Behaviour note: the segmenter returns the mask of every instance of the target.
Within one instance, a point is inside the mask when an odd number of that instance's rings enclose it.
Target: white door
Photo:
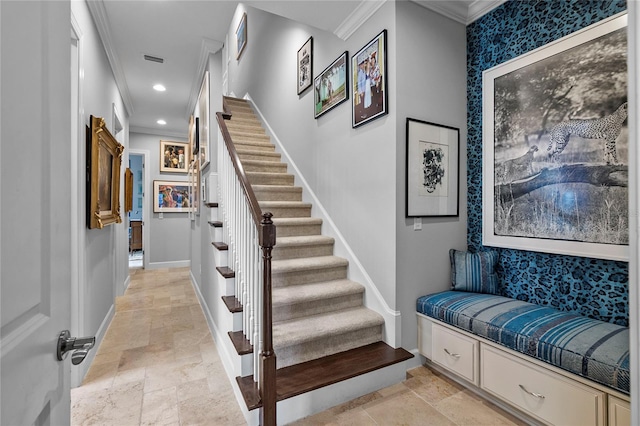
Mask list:
[[[69,381],[71,364],[69,359],[61,362],[56,359],[56,345],[60,331],[70,328],[71,232],[71,174],[69,164],[69,152],[71,136],[70,97],[70,1],[47,2],[0,1],[0,233],[1,358],[0,423],[4,425],[69,425],[70,399]]]

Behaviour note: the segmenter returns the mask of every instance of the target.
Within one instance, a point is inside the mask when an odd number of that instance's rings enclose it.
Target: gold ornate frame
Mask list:
[[[122,222],[120,211],[120,179],[121,161],[124,148],[111,134],[107,128],[103,118],[91,116],[87,143],[88,175],[87,189],[88,193],[87,224],[90,229],[101,229],[107,225]]]

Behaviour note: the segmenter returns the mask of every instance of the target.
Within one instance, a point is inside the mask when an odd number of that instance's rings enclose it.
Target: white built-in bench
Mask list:
[[[576,314],[484,292],[488,288],[486,278],[492,271],[487,265],[496,262],[483,254],[480,259],[465,257],[457,261],[454,257],[457,252],[452,251],[452,276],[455,290],[423,296],[417,300],[418,350],[430,363],[467,386],[544,424],[565,425],[621,426],[630,424],[629,385],[629,329],[625,327]],[[467,277],[460,277],[474,270],[483,278],[483,282],[468,283]]]

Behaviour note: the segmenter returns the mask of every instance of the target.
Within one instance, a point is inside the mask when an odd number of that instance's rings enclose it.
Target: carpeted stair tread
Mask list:
[[[264,128],[260,122],[255,116],[251,117],[247,115],[238,115],[226,121],[227,128],[240,129],[245,129],[243,128],[259,131],[263,133],[265,132]]]
[[[231,119],[227,122],[233,122],[237,123],[246,122],[250,122],[259,123],[259,120],[251,110],[244,108],[235,108],[235,107],[231,109]]]
[[[277,200],[286,201],[284,200],[293,201],[302,201],[302,188],[300,187],[284,185],[251,185],[258,201],[273,201]]]
[[[243,129],[229,129],[229,133],[231,134],[231,138],[235,143],[237,139],[241,139],[253,141],[257,142],[268,143],[272,139],[263,132],[262,133],[254,132]]]
[[[272,253],[273,260],[291,259],[311,257],[326,256],[333,255],[334,242],[333,238],[320,235],[301,235],[303,236],[278,237],[277,242]]]
[[[312,235],[308,236],[301,236],[281,237],[277,239],[277,243],[276,248],[281,247],[300,247],[309,245],[326,244],[334,244],[335,240],[331,237],[320,235]]]
[[[287,163],[269,161],[253,160],[241,160],[241,161],[246,172],[252,172],[250,171],[261,172],[286,173],[287,169]]]
[[[257,141],[243,140],[240,138],[234,138],[234,146],[238,149],[249,149],[255,151],[275,153],[275,146],[269,142],[261,141]]]
[[[379,314],[371,310],[364,307],[359,307],[341,311],[328,313],[278,322],[273,324],[273,335],[274,347],[277,353],[278,348],[283,348],[324,339],[322,338],[333,337],[346,333],[372,327],[381,327],[384,323],[383,317]]]
[[[259,201],[259,204],[263,212],[270,211],[273,215],[273,217],[310,217],[312,205],[301,201]]]
[[[293,186],[295,179],[293,175],[285,173],[278,173],[256,172],[247,172],[246,174],[252,186],[255,185],[265,184],[278,185],[282,185]]]
[[[322,219],[313,217],[309,218],[304,218],[272,218],[273,221],[276,226],[294,226],[299,225],[297,226],[306,225],[322,225]]]
[[[281,238],[285,236],[312,235],[318,235],[321,233],[322,223],[322,219],[313,217],[306,217],[302,218],[272,218],[277,230],[277,238]]]
[[[345,297],[349,295],[358,294],[362,295],[364,291],[364,287],[359,283],[346,279],[341,280],[336,280],[286,287],[274,288],[272,301],[274,309],[287,305],[319,301],[330,298]]]
[[[276,152],[250,149],[250,146],[246,147],[240,145],[236,146],[236,150],[242,161],[249,160],[256,160],[277,162],[281,161],[281,154]]]
[[[273,207],[281,208],[286,207],[294,208],[311,207],[313,204],[301,201],[260,201],[260,206],[264,208]]]
[[[283,274],[290,272],[308,271],[321,270],[327,268],[340,267],[344,267],[348,266],[348,261],[342,257],[334,256],[322,256],[318,257],[314,257],[298,259],[294,259],[276,260],[272,261],[272,275]]]

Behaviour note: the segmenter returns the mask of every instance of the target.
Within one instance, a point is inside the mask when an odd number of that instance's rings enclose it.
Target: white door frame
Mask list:
[[[77,20],[71,10],[71,43],[76,47],[71,51],[77,53],[76,57],[71,58],[72,91],[71,114],[72,121],[70,154],[71,158],[71,214],[72,218],[71,237],[71,336],[85,336],[85,313],[84,309],[85,289],[85,274],[86,202],[85,186],[83,184],[85,177],[85,160],[86,151],[82,142],[85,138],[84,126],[85,122],[83,100],[84,69],[83,58],[83,33]],[[83,363],[71,370],[71,388],[79,386],[89,367],[89,363]]]
[[[129,156],[134,155],[143,155],[143,171],[144,169],[143,177],[143,225],[143,265],[144,269],[149,269],[150,249],[150,242],[149,227],[151,214],[148,200],[148,196],[152,196],[152,190],[150,186],[150,168],[148,167],[150,159],[150,151],[141,149],[129,149]]]

